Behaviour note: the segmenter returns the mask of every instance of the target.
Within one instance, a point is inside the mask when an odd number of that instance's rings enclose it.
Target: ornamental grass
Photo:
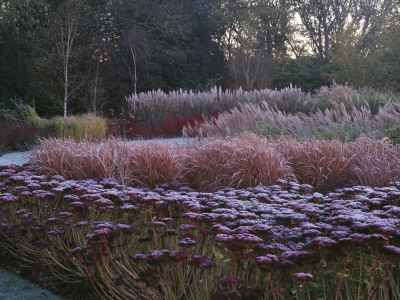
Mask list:
[[[199,115],[210,116],[216,112],[227,111],[242,104],[250,103],[255,104],[261,104],[265,102],[274,107],[286,112],[308,112],[314,106],[309,103],[311,95],[302,91],[302,89],[291,86],[280,90],[274,90],[266,89],[250,91],[245,91],[241,89],[235,90],[225,90],[215,87],[208,92],[196,92],[179,90],[166,93],[160,90],[156,91],[151,91],[137,94],[133,94],[126,98],[127,107],[126,112],[130,117],[133,122],[138,121],[161,125],[166,118],[177,117],[186,118],[195,115]]]
[[[105,118],[98,116],[94,114],[87,114],[85,115],[78,116],[58,117],[53,119],[55,129],[57,138],[69,138],[77,140],[100,140],[106,137],[107,129],[107,121]]]
[[[140,122],[155,125],[159,125],[169,118],[180,118],[184,119],[196,115],[209,117],[216,112],[226,112],[245,105],[259,106],[264,104],[285,114],[307,113],[314,113],[318,109],[322,110],[331,109],[336,105],[343,104],[346,109],[351,111],[353,106],[359,109],[364,106],[369,106],[375,115],[380,107],[391,102],[399,102],[398,94],[382,93],[369,88],[358,89],[333,83],[330,87],[323,86],[313,94],[307,93],[296,87],[290,86],[279,90],[263,89],[259,90],[245,91],[241,88],[236,90],[225,90],[215,87],[209,91],[201,92],[185,91],[181,90],[165,93],[160,90],[129,95],[126,99],[126,113],[132,122]]]
[[[301,140],[310,138],[329,139],[339,139],[344,142],[354,141],[361,136],[366,135],[370,137],[381,138],[386,136],[393,137],[393,141],[397,141],[396,128],[400,127],[400,103],[396,102],[390,102],[380,107],[375,115],[370,107],[366,104],[358,109],[354,104],[348,109],[344,103],[337,103],[333,102],[332,107],[306,114],[301,112],[294,114],[288,114],[272,108],[266,104],[259,105],[247,104],[228,112],[220,113],[217,118],[212,118],[194,125],[187,124],[183,130],[183,135],[191,137],[222,137],[239,135],[246,131],[254,132],[272,139],[283,137],[291,137]]]
[[[33,168],[10,166],[0,168],[0,208],[2,219],[0,223],[0,251],[16,257],[25,270],[29,270],[43,282],[50,282],[68,298],[118,299],[387,299],[398,299],[400,284],[399,262],[400,256],[400,191],[393,187],[375,188],[363,186],[349,186],[324,195],[312,191],[312,186],[280,180],[277,185],[240,189],[227,188],[211,193],[198,192],[175,182],[159,185],[156,189],[125,187],[109,177],[74,181],[58,176],[38,175]]]
[[[377,187],[385,186],[400,178],[400,149],[387,139],[378,140],[364,137],[353,142],[345,143],[339,141],[313,140],[300,141],[288,138],[280,139],[272,142],[252,134],[245,134],[241,137],[226,139],[207,139],[198,143],[181,146],[166,145],[155,142],[149,144],[130,142],[112,139],[100,142],[81,142],[53,139],[42,140],[40,144],[33,152],[32,165],[43,174],[61,175],[68,179],[77,180],[100,177],[111,177],[128,186],[137,186],[153,188],[158,184],[177,181],[201,191],[214,191],[224,187],[241,188],[275,184],[280,179],[286,179],[312,185],[316,191],[327,191],[350,182]]]

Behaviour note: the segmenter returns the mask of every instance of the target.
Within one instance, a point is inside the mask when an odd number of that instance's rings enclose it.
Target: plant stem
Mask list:
[[[340,279],[337,290],[335,298],[335,300],[337,300],[339,296],[340,288],[343,278],[347,265],[348,262],[350,258],[350,253],[349,251],[346,257],[346,260],[343,268],[342,271]]]

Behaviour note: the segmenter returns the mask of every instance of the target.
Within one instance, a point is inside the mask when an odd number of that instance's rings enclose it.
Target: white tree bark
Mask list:
[[[61,21],[60,27],[61,31],[61,49],[64,66],[64,94],[63,105],[64,117],[68,116],[67,115],[67,109],[69,97],[68,80],[69,66],[70,58],[74,41],[75,34],[77,29],[80,15],[79,9],[74,5],[73,0],[67,0],[67,10],[65,18],[65,22]],[[66,26],[67,33],[64,37],[64,26]]]
[[[136,57],[131,44],[130,43],[130,48],[133,59],[134,65],[134,93],[136,96],[137,92],[137,72],[136,61]]]

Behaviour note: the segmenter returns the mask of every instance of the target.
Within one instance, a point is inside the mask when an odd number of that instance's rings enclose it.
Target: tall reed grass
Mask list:
[[[334,104],[344,104],[350,111],[354,105],[358,109],[366,105],[370,107],[372,113],[376,114],[380,107],[390,102],[398,102],[399,98],[395,95],[390,93],[382,93],[370,88],[365,87],[358,89],[354,89],[348,86],[339,85],[335,83],[329,87],[323,86],[314,94],[310,102],[316,107],[314,108],[323,110],[327,108],[333,108]]]
[[[148,144],[128,143],[116,140],[109,140],[98,143],[51,139],[43,140],[33,153],[32,162],[35,168],[46,174],[61,175],[69,179],[83,179],[101,177],[113,177],[127,185],[154,187],[158,184],[176,181],[203,191],[214,191],[223,187],[243,188],[251,186],[275,184],[279,178],[311,184],[319,191],[327,190],[331,186],[342,186],[352,181],[377,187],[389,185],[392,180],[400,178],[400,150],[387,140],[378,140],[367,138],[359,138],[355,142],[345,143],[335,141],[307,140],[303,142],[288,138],[270,142],[263,138],[250,134],[246,134],[241,137],[224,140],[213,139],[200,142],[192,145],[174,146],[155,143]]]
[[[99,116],[92,114],[85,115],[79,116],[60,117],[54,118],[53,121],[55,127],[56,133],[56,138],[71,138],[76,140],[89,139],[98,140],[102,139],[106,137],[107,129],[107,120]]]
[[[210,116],[217,111],[226,111],[243,104],[249,103],[258,105],[264,102],[282,111],[293,113],[298,111],[307,112],[313,107],[309,102],[311,95],[304,92],[299,88],[291,86],[281,90],[272,90],[268,89],[249,91],[245,91],[241,89],[224,91],[220,88],[214,87],[208,92],[176,91],[171,92],[167,94],[159,90],[138,94],[134,94],[126,98],[127,106],[127,113],[133,121],[148,122],[152,124],[161,124],[164,119],[171,117],[188,117],[194,115],[199,115]]]
[[[184,136],[227,136],[239,134],[245,131],[252,131],[270,138],[278,138],[284,136],[293,137],[299,139],[315,138],[334,139],[339,139],[343,141],[353,141],[362,135],[368,135],[371,137],[381,138],[385,137],[389,128],[400,126],[400,103],[394,102],[389,102],[378,109],[377,113],[373,114],[369,106],[365,105],[359,109],[353,105],[350,109],[343,103],[333,105],[333,108],[323,110],[318,110],[314,113],[308,114],[301,113],[293,114],[287,114],[279,110],[273,110],[268,104],[256,105],[248,104],[234,109],[229,112],[222,113],[216,118],[212,118],[200,124],[188,125],[183,129]]]
[[[368,88],[356,89],[334,83],[331,87],[323,86],[313,94],[303,92],[300,88],[290,86],[281,90],[272,90],[268,89],[245,91],[241,89],[224,91],[220,88],[214,87],[209,92],[175,91],[166,94],[160,90],[131,95],[126,98],[127,108],[126,112],[132,122],[147,122],[153,125],[161,125],[164,120],[170,118],[187,118],[194,115],[202,115],[209,118],[214,112],[223,112],[249,105],[259,106],[266,105],[270,108],[281,112],[285,114],[312,113],[318,110],[332,109],[337,105],[343,105],[346,109],[351,111],[355,107],[360,110],[363,106],[369,106],[372,114],[376,114],[380,107],[390,102],[399,102],[400,98],[393,94],[378,92]]]

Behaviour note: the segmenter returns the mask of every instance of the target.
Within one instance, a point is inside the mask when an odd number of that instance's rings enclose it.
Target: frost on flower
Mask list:
[[[293,276],[293,278],[301,282],[305,282],[312,281],[314,279],[312,274],[306,273],[295,273]]]

